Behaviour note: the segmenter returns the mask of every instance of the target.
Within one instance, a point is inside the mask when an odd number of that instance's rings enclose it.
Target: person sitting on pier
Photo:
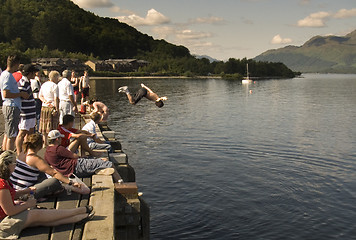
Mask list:
[[[30,198],[26,201],[14,201],[21,196],[29,193],[28,189],[24,190],[16,191],[9,180],[10,176],[15,169],[16,163],[16,155],[12,152],[6,151],[0,154],[0,239],[17,239],[23,229],[30,227],[45,226],[49,227],[80,222],[84,223],[93,219],[95,213],[92,206],[68,209],[40,209],[36,208],[37,199]]]
[[[151,101],[155,102],[156,106],[160,108],[164,106],[164,105],[163,101],[167,100],[167,97],[160,97],[149,88],[142,83],[140,88],[135,95],[136,96],[131,95],[131,94],[127,86],[120,87],[118,90],[121,94],[121,92],[126,94],[130,103],[134,105],[135,105],[144,97]]]
[[[101,115],[97,112],[92,112],[90,115],[91,121],[86,124],[82,129],[92,134],[94,134],[94,137],[92,138],[87,138],[87,142],[89,147],[94,150],[95,149],[101,150],[104,149],[110,152],[112,152],[112,148],[109,142],[102,141],[98,136],[97,138],[96,129],[96,124],[98,124],[99,123],[101,119]]]
[[[105,104],[101,102],[96,99],[92,99],[89,101],[87,101],[82,104],[90,107],[90,112],[96,112],[100,114],[101,116],[100,122],[106,122],[108,118],[110,113],[109,109]]]
[[[115,168],[112,162],[103,160],[98,158],[81,158],[76,154],[70,151],[61,145],[60,144],[64,136],[58,131],[54,130],[49,133],[49,136],[52,136],[49,141],[49,145],[46,150],[45,156],[45,160],[54,168],[65,176],[75,173],[74,174],[79,177],[89,177],[95,174],[104,175],[112,175],[114,182],[118,182],[121,178],[119,174]]]
[[[90,132],[84,130],[80,130],[73,128],[74,122],[74,116],[70,115],[65,115],[63,118],[63,125],[59,125],[58,128],[59,132],[65,136],[62,138],[61,145],[65,147],[72,152],[77,152],[78,148],[81,147],[83,153],[83,151],[89,152],[88,153],[92,156],[99,156],[99,153],[94,152],[88,145],[87,140],[87,138],[94,138],[96,134],[88,133]]]
[[[25,153],[18,157],[16,167],[10,178],[13,185],[16,190],[19,190],[33,186],[35,187],[34,196],[37,199],[43,198],[44,196],[54,194],[63,190],[62,184],[66,189],[71,188],[71,191],[76,192],[82,194],[89,194],[90,190],[85,184],[79,183],[73,183],[71,179],[67,177],[65,177],[60,173],[49,166],[48,163],[37,154],[42,148],[43,144],[43,139],[41,134],[37,133],[29,135],[26,141],[23,146],[23,152]],[[42,182],[37,182],[41,172],[53,177],[48,179],[46,177]]]

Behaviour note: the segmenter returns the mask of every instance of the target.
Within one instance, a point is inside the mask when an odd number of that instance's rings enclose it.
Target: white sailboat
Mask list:
[[[247,64],[247,77],[242,80],[242,84],[251,84],[252,82],[252,81],[249,77],[249,73],[248,62]]]

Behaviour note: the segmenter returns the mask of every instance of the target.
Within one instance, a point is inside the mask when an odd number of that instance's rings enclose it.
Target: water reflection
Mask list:
[[[302,79],[260,81],[246,87],[238,81],[224,80],[179,80],[165,79],[143,80],[147,85],[161,95],[167,95],[169,99],[162,110],[144,99],[135,107],[128,103],[125,95],[116,93],[118,87],[125,85],[137,90],[142,80],[100,80],[92,83],[91,94],[95,94],[110,107],[113,113],[109,123],[117,132],[131,163],[135,168],[140,189],[151,206],[152,220],[152,239],[353,239],[356,233],[356,208],[354,204],[356,197],[356,154],[354,147],[356,143],[354,121],[356,114],[356,77],[352,75],[307,75]]]

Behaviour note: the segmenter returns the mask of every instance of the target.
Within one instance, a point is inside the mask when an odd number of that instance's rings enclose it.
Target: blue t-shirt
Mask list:
[[[17,108],[21,109],[21,99],[20,97],[16,98],[4,98],[3,94],[3,90],[8,90],[12,93],[18,93],[20,92],[16,81],[12,74],[6,70],[2,72],[0,78],[0,83],[1,95],[3,99],[3,106],[8,106],[19,107]]]

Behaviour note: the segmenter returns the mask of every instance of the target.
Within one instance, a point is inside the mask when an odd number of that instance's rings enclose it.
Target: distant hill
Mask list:
[[[267,51],[256,57],[255,60],[259,61],[282,62],[294,71],[307,72],[332,73],[356,73],[356,30],[344,36],[317,36],[312,38],[303,45],[299,47],[295,46],[288,46],[283,48]]]
[[[202,59],[205,58],[209,60],[211,62],[209,63],[218,62],[220,61],[207,55],[192,55],[194,56],[198,59]]]

